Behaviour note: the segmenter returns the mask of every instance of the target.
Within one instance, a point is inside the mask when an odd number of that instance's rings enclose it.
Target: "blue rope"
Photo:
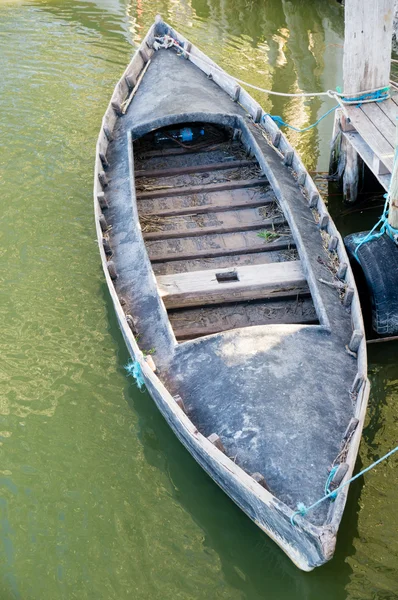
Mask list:
[[[361,246],[366,243],[370,241],[378,239],[386,233],[392,240],[396,244],[398,245],[398,229],[394,228],[389,224],[388,219],[390,197],[389,192],[383,196],[386,198],[384,206],[383,213],[379,220],[369,232],[364,237],[359,243],[356,247],[354,253],[355,258],[359,261],[358,256],[358,251]],[[376,230],[380,227],[379,231]]]
[[[364,101],[373,100],[377,102],[383,101],[389,97],[389,86],[382,89],[355,97],[341,97],[341,101],[352,104],[357,103],[361,105]],[[338,104],[331,108],[314,123],[302,129],[295,127],[285,122],[282,117],[276,115],[272,115],[268,113],[264,114],[263,120],[267,115],[276,123],[280,126],[285,126],[297,132],[302,133],[307,131],[315,127],[326,117],[341,106]]]
[[[280,126],[284,126],[289,128],[297,132],[302,133],[311,129],[315,127],[326,117],[335,110],[340,107],[340,105],[336,105],[329,110],[323,115],[314,123],[302,129],[297,128],[287,123],[279,116],[275,116],[268,113],[264,114],[263,119],[268,116],[276,123]]]
[[[366,473],[398,451],[398,446],[397,446],[379,459],[339,486],[335,491],[326,493],[324,496],[308,507],[307,507],[302,503],[298,503],[296,512],[294,512],[290,519],[292,526],[296,525],[295,521],[295,517],[298,515],[305,516],[308,512],[316,507],[320,504],[326,499],[335,498],[340,491],[346,486]]]
[[[331,470],[325,485],[325,489],[324,491],[325,495],[331,493],[332,493],[331,498],[335,499],[337,496],[336,492],[331,492],[330,487],[331,481],[332,483],[333,478],[336,473],[338,469],[339,465],[335,465]]]
[[[125,367],[125,368],[127,372],[130,376],[134,377],[136,383],[139,389],[143,389],[142,388],[145,384],[145,382],[142,373],[141,367],[138,361],[133,361],[135,362],[129,362]]]
[[[377,102],[383,101],[389,97],[390,85],[384,88],[376,91],[361,95],[357,97],[341,97],[342,102],[354,103],[359,102],[359,104],[362,104],[364,100],[373,100]]]

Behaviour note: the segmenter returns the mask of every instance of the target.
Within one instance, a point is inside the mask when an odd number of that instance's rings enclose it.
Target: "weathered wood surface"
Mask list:
[[[147,169],[135,171],[135,178],[144,177],[148,177],[152,178],[161,177],[171,177],[176,175],[197,173],[204,172],[210,172],[218,170],[226,170],[256,165],[256,162],[252,160],[233,160],[229,161],[225,161],[220,163],[209,163],[201,165],[196,165],[184,167],[174,167],[162,169]]]
[[[371,2],[364,2],[360,0],[345,0],[345,28],[343,66],[344,93],[359,95],[363,92],[388,86],[390,78],[390,64],[394,0],[375,0]],[[361,160],[369,167],[383,185],[388,181],[381,179],[392,170],[391,135],[391,114],[394,106],[391,101],[387,100],[379,104],[365,104],[360,107],[346,104],[345,115],[348,116],[360,139],[351,138],[353,129],[345,127],[345,117],[339,116],[340,110],[336,116],[336,123],[341,122],[343,132],[351,132],[351,135],[342,135],[341,148],[339,172],[343,172],[343,190],[346,201],[354,202],[357,198]]]
[[[374,0],[367,2],[360,0],[345,0],[345,24],[343,64],[344,92],[348,94],[371,90],[389,85],[390,75],[392,39],[392,30],[394,6],[394,0]]]
[[[169,311],[169,318],[177,339],[182,341],[213,334],[237,328],[281,323],[314,324],[318,322],[311,298],[302,294],[295,298],[279,301],[271,300],[267,302],[254,302],[219,306],[210,306],[205,309],[201,308],[178,309]]]
[[[398,230],[398,160],[396,160],[394,166],[392,174],[391,183],[389,204],[389,208],[388,221],[390,226]],[[395,153],[398,153],[398,120],[396,117],[395,136]]]
[[[222,182],[223,183],[208,184],[174,188],[168,188],[163,187],[159,189],[145,192],[139,192],[136,196],[138,200],[145,199],[149,199],[162,197],[163,198],[171,196],[177,196],[220,191],[257,187],[268,184],[267,183],[266,179],[246,179],[246,180]]]
[[[144,240],[157,240],[175,238],[182,238],[206,235],[221,234],[266,229],[273,229],[278,226],[284,225],[286,221],[284,217],[265,218],[257,209],[244,209],[235,211],[224,211],[218,214],[210,213],[203,215],[193,215],[170,217],[166,220],[156,222],[155,231],[144,233]]]
[[[198,214],[210,212],[220,212],[226,210],[232,210],[240,208],[247,208],[259,206],[264,206],[275,203],[275,196],[270,188],[265,186],[260,189],[253,188],[234,190],[226,190],[222,192],[203,193],[184,196],[168,197],[167,202],[163,199],[140,200],[140,215],[151,215],[168,216],[188,214]]]
[[[276,263],[292,260],[297,260],[298,256],[296,250],[292,249],[288,250],[284,250],[254,253],[248,253],[218,256],[213,257],[182,260],[178,260],[160,263],[154,263],[152,265],[155,275],[164,275],[168,274],[198,271],[208,269],[214,269],[231,268],[248,265]]]
[[[258,298],[266,298],[284,294],[293,296],[308,290],[308,286],[299,261],[291,261],[284,264],[282,270],[279,263],[263,265],[247,266],[237,268],[238,281],[218,283],[215,271],[210,270],[161,276],[157,277],[160,294],[167,308],[178,308],[188,306],[196,306],[226,302],[235,302],[239,300],[252,300]]]
[[[256,231],[252,232],[248,232],[212,235],[182,239],[175,242],[173,240],[167,241],[148,241],[147,246],[148,254],[152,263],[186,259],[187,260],[225,256],[239,255],[247,253],[260,253],[270,251],[288,250],[296,247],[294,240],[290,234],[284,234],[274,241],[270,242],[266,242],[259,237]]]

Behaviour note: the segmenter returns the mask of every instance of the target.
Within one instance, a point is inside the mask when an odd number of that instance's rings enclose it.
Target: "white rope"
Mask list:
[[[370,94],[385,90],[389,86],[385,86],[359,92],[346,94],[332,90],[328,90],[323,92],[316,92],[308,93],[304,92],[296,93],[284,93],[266,89],[244,81],[226,72],[214,62],[210,62],[189,52],[170,36],[166,35],[161,38],[155,38],[154,49],[176,47],[184,54],[204,63],[206,65],[223,73],[238,83],[266,94],[287,97],[314,97],[327,96],[336,99],[343,108],[342,104],[358,104],[357,96]],[[373,102],[378,99],[360,99],[361,104],[366,103]],[[390,98],[389,91],[383,99]],[[352,100],[345,100],[350,96],[356,98]]]

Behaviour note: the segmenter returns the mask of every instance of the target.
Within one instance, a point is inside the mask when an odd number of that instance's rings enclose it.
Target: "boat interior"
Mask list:
[[[302,269],[292,234],[275,194],[254,156],[243,146],[239,131],[209,123],[198,122],[173,125],[148,133],[134,142],[134,172],[138,213],[146,248],[176,339],[181,342],[237,328],[280,323],[319,324],[307,282]]]

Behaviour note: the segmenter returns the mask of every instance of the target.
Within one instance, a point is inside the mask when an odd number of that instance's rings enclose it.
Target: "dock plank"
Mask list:
[[[385,114],[381,108],[380,103],[368,103],[362,105],[361,109],[366,115],[372,123],[376,126],[378,130],[385,138],[390,145],[394,148],[395,136],[395,124],[393,127],[390,118]]]
[[[391,98],[377,103],[377,105],[380,109],[390,120],[394,131],[396,126],[396,118],[398,115],[398,106],[394,103],[393,98]]]
[[[376,126],[362,110],[363,109],[357,107],[347,106],[346,108],[351,121],[356,130],[384,165],[392,172],[394,153],[394,148],[380,132]]]

